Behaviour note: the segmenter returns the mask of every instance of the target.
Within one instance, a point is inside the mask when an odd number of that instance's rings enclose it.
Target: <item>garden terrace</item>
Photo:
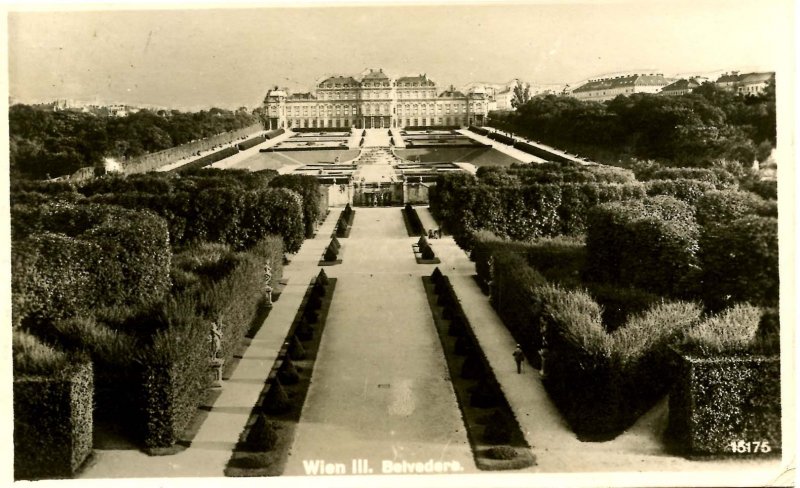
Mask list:
[[[436,162],[448,163],[453,162],[463,162],[472,164],[477,167],[486,166],[507,166],[520,163],[520,160],[489,147],[432,147],[428,148],[400,148],[393,150],[399,157],[407,161]]]

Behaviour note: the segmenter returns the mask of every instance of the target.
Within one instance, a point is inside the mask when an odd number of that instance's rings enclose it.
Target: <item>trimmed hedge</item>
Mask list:
[[[469,130],[473,132],[487,137],[490,132],[488,129],[485,129],[481,127],[473,126],[469,126]]]
[[[262,134],[249,139],[241,143],[237,144],[238,151],[243,151],[249,149],[258,145],[269,139],[266,136]]]
[[[414,236],[421,235],[425,234],[425,230],[423,225],[415,208],[411,206],[411,204],[407,202],[403,210],[408,223],[410,234]]]
[[[699,261],[702,268],[701,287],[700,294],[709,308],[718,310],[739,302],[749,302],[754,304],[773,307],[777,306],[779,295],[779,247],[777,218],[750,215],[734,220],[726,225],[717,225],[705,229],[700,241]]]
[[[715,186],[710,182],[687,179],[676,179],[668,180],[651,180],[646,183],[646,187],[648,196],[665,195],[671,196],[683,201],[690,205],[694,205],[703,197],[705,193],[710,191],[715,190]]]
[[[748,215],[768,213],[767,202],[755,194],[747,191],[731,190],[721,190],[706,192],[696,203],[696,218],[699,225],[706,227],[717,225],[726,225],[736,219]]]
[[[685,203],[668,196],[657,196],[635,202],[611,203],[597,206],[590,213],[586,239],[587,264],[584,275],[591,281],[614,283],[637,287],[657,293],[675,296],[692,296],[698,280],[698,245],[699,231],[693,216],[693,209]]]
[[[267,131],[265,135],[266,139],[272,139],[276,137],[285,133],[285,129],[274,129],[276,130]]]
[[[222,327],[221,358],[229,365],[263,304],[263,270],[266,262],[271,261],[274,283],[281,273],[283,252],[280,238],[273,236],[262,241],[249,252],[238,257],[236,267],[219,281],[213,281],[198,289],[186,291],[151,311],[145,320],[152,323],[151,328],[156,331],[150,338],[150,345],[143,352],[143,406],[146,422],[143,442],[147,448],[168,448],[175,444],[194,416],[210,380],[209,371],[210,346],[209,341],[210,321],[217,319]]]
[[[320,216],[320,202],[321,198],[319,181],[312,175],[286,174],[277,176],[270,181],[269,186],[273,188],[285,188],[294,191],[301,196],[302,200],[303,216],[303,220],[306,238],[313,237],[316,224]]]
[[[642,183],[624,184],[579,183],[573,184],[542,184],[499,186],[480,184],[471,175],[439,175],[430,192],[430,208],[434,216],[455,239],[458,244],[466,249],[471,249],[473,232],[482,229],[488,230],[501,237],[524,241],[546,236],[582,233],[585,229],[590,207],[605,202],[640,199],[646,195]]]
[[[230,146],[217,151],[194,160],[186,164],[177,167],[168,171],[174,173],[181,173],[205,167],[238,153],[239,149],[234,146]]]
[[[12,298],[15,324],[27,319],[42,323],[87,312],[96,307],[145,305],[160,300],[170,287],[169,273],[171,254],[166,223],[160,218],[146,211],[134,211],[112,206],[94,205],[73,205],[60,203],[35,207],[19,206],[12,208]]]
[[[72,365],[44,376],[32,376],[16,371],[13,387],[14,429],[14,478],[29,480],[48,478],[68,478],[74,476],[91,453],[93,445],[93,370],[90,361]]]
[[[750,452],[755,441],[760,444],[753,455],[765,455],[761,447],[767,442],[770,452],[779,452],[782,446],[781,417],[781,376],[779,356],[736,355],[732,356],[702,357],[680,353],[677,356],[677,376],[669,396],[669,416],[667,436],[680,452],[692,456],[730,454],[739,457]],[[747,444],[746,451],[736,453],[736,445],[740,440]]]
[[[678,180],[685,179],[705,182],[713,185],[716,189],[735,188],[737,185],[737,180],[734,175],[722,168],[665,167],[663,167],[642,175],[644,180]]]
[[[230,170],[231,175],[220,175],[229,171],[202,170],[209,175],[175,178],[161,177],[167,191],[128,191],[121,193],[106,193],[107,187],[91,185],[84,191],[91,195],[90,201],[138,209],[147,208],[162,216],[168,222],[172,246],[179,246],[201,241],[228,243],[238,250],[245,250],[267,235],[282,234],[287,252],[297,252],[305,236],[302,198],[295,192],[282,188],[263,188],[274,172],[247,176]],[[123,184],[123,188],[131,188]]]

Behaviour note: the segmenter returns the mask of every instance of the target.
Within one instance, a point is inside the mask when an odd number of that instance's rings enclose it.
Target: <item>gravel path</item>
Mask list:
[[[466,435],[420,278],[432,271],[432,266],[417,265],[411,250],[412,238],[407,237],[400,210],[396,208],[357,208],[351,237],[342,240],[343,264],[325,270],[338,279],[335,293],[309,391],[285,475],[307,475],[310,464],[321,459],[331,464],[343,463],[347,474],[353,474],[352,459],[367,459],[373,474],[381,474],[384,460],[402,464],[433,461],[456,462],[466,472],[476,472]]]

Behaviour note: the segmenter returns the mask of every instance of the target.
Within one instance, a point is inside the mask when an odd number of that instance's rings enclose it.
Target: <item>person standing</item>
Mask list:
[[[517,344],[513,354],[514,359],[516,363],[517,369],[517,374],[521,374],[523,359],[524,361],[524,354],[519,344]]]

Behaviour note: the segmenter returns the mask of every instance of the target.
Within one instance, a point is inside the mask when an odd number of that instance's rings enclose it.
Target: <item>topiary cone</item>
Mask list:
[[[325,273],[324,269],[321,269],[318,275],[317,274],[316,283],[318,283],[322,285],[322,286],[326,286],[329,284],[329,280],[326,273]]]
[[[264,399],[262,405],[262,409],[265,413],[277,415],[288,412],[292,406],[286,393],[281,384],[280,380],[276,378],[270,386]]]
[[[330,244],[338,251],[341,247],[341,245],[337,238],[337,237],[334,236],[332,239]]]
[[[301,341],[307,342],[313,339],[313,335],[314,333],[313,328],[304,321],[300,325],[295,332],[297,338]]]
[[[460,374],[461,378],[468,379],[480,379],[485,373],[485,369],[483,364],[477,354],[468,354],[462,366]]]
[[[306,356],[306,352],[300,341],[297,336],[298,335],[293,335],[291,341],[288,351],[288,356],[293,360],[303,360]]]
[[[299,375],[294,365],[289,357],[286,357],[283,362],[278,372],[278,377],[282,384],[290,385],[295,384],[299,382]]]
[[[274,447],[277,440],[277,433],[274,425],[267,417],[264,413],[259,413],[248,435],[247,440],[248,448],[257,451],[269,451]]]
[[[331,262],[336,261],[337,259],[337,253],[335,249],[331,246],[329,245],[325,252],[324,257],[324,261]]]
[[[438,286],[438,283],[442,280],[443,276],[442,272],[440,270],[437,266],[434,270],[431,275],[431,280],[434,284]]]
[[[435,255],[430,245],[425,245],[427,246],[421,247],[421,255],[422,259],[428,260],[432,260],[435,259]]]

